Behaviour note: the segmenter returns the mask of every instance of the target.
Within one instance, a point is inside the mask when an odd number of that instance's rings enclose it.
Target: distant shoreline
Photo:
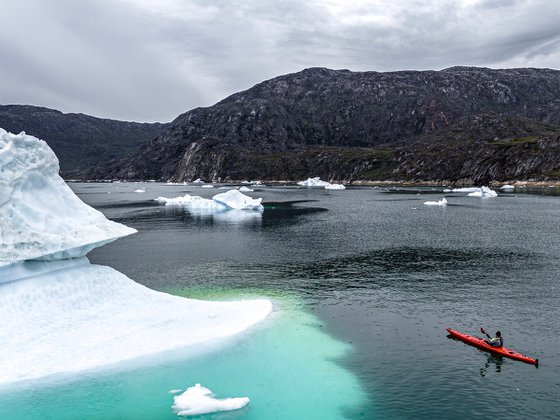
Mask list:
[[[384,186],[443,187],[466,187],[479,186],[479,184],[475,184],[471,182],[467,182],[432,180],[421,180],[415,181],[409,180],[405,181],[399,180],[385,180],[381,181],[363,180],[345,181],[331,180],[328,182],[339,183],[348,186],[373,186],[380,187]],[[509,181],[494,181],[486,185],[490,187],[501,187],[505,185],[511,185],[517,188],[560,187],[560,180],[541,181],[531,180],[511,180]],[[102,183],[111,183],[115,182],[128,183],[144,182],[146,183],[153,182],[166,183],[166,181],[142,180],[91,180],[65,179],[65,182]],[[261,183],[276,185],[287,185],[295,184],[300,181],[274,180],[260,180]],[[230,180],[226,181],[206,181],[205,184],[238,184],[249,185],[246,180]],[[187,185],[192,185],[194,182],[186,182]],[[172,184],[182,184],[182,182],[175,182]]]

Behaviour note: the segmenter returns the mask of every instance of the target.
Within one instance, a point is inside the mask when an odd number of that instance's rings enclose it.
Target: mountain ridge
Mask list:
[[[134,151],[169,125],[169,123],[144,123],[121,121],[95,117],[80,113],[64,113],[55,109],[31,105],[0,105],[0,126],[6,130],[17,134],[22,131],[46,141],[56,154],[59,159],[62,173],[66,176],[79,173],[91,167],[114,158],[126,155]]]
[[[316,175],[335,180],[384,180],[445,179],[460,182],[477,182],[499,180],[511,173],[521,177],[548,176],[557,170],[555,137],[560,126],[560,71],[548,69],[495,69],[457,66],[438,71],[355,72],[322,68],[312,68],[266,80],[244,91],[235,93],[210,107],[193,109],[177,117],[172,124],[139,150],[124,159],[111,162],[87,173],[90,178],[145,179],[189,181],[200,177],[210,181],[256,178],[294,180]],[[519,139],[531,137],[526,147],[534,155],[532,147],[553,148],[554,153],[543,153],[543,161],[536,159],[517,167],[525,167],[524,171],[508,169],[512,159],[526,161]],[[474,148],[495,159],[470,160],[469,155]],[[507,154],[496,144],[513,142]],[[443,156],[434,155],[439,149]]]

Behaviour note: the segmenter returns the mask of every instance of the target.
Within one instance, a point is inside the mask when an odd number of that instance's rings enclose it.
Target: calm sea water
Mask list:
[[[193,364],[161,360],[151,366],[125,368],[119,372],[95,376],[85,385],[78,380],[43,390],[38,398],[63,406],[68,404],[93,419],[111,405],[99,395],[112,400],[114,418],[166,418],[171,415],[169,396],[152,403],[146,403],[147,390],[169,388],[169,378],[174,378],[177,389],[191,384],[181,378],[208,378],[203,384],[233,396],[250,394],[252,410],[234,414],[242,418],[475,418],[483,416],[515,418],[557,418],[560,411],[560,226],[560,197],[551,189],[503,194],[496,198],[483,199],[447,193],[448,207],[423,206],[425,200],[439,200],[445,193],[427,188],[417,190],[360,188],[335,191],[289,187],[258,187],[249,196],[262,197],[266,208],[262,216],[233,217],[193,214],[180,208],[167,208],[152,201],[157,196],[172,197],[187,193],[211,198],[219,189],[149,184],[76,184],[72,186],[82,200],[104,212],[107,217],[138,229],[139,233],[91,252],[91,262],[111,266],[152,289],[193,297],[218,298],[264,295],[280,301],[278,312],[292,313],[292,317],[244,338],[237,344]],[[496,358],[446,337],[445,326],[476,335],[481,326],[492,332],[501,330],[508,346],[540,360],[540,368],[507,359]],[[41,405],[16,394],[10,401],[26,405],[36,414]],[[277,359],[279,347],[286,356],[282,363],[271,365],[267,353]],[[258,406],[258,398],[272,398],[279,405]],[[333,407],[325,407],[323,400],[333,401]],[[132,192],[142,186],[146,193]],[[316,393],[308,390],[315,383]]]

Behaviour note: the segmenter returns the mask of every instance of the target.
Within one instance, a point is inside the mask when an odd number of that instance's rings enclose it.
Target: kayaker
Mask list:
[[[503,347],[503,339],[500,331],[498,331],[494,334],[497,335],[493,338],[489,335],[486,332],[482,327],[481,330],[480,328],[481,333],[485,334],[487,338],[484,338],[484,341],[488,344],[493,347]]]

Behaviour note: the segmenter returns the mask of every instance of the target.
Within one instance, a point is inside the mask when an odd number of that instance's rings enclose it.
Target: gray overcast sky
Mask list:
[[[208,106],[237,91],[244,90],[265,79],[315,66],[339,69],[385,71],[407,69],[439,69],[456,65],[471,65],[493,67],[539,67],[560,68],[560,5],[557,0],[214,0],[0,0],[0,104],[31,104],[55,108],[65,112],[80,112],[101,117],[140,121],[169,121],[181,113],[198,106]]]

